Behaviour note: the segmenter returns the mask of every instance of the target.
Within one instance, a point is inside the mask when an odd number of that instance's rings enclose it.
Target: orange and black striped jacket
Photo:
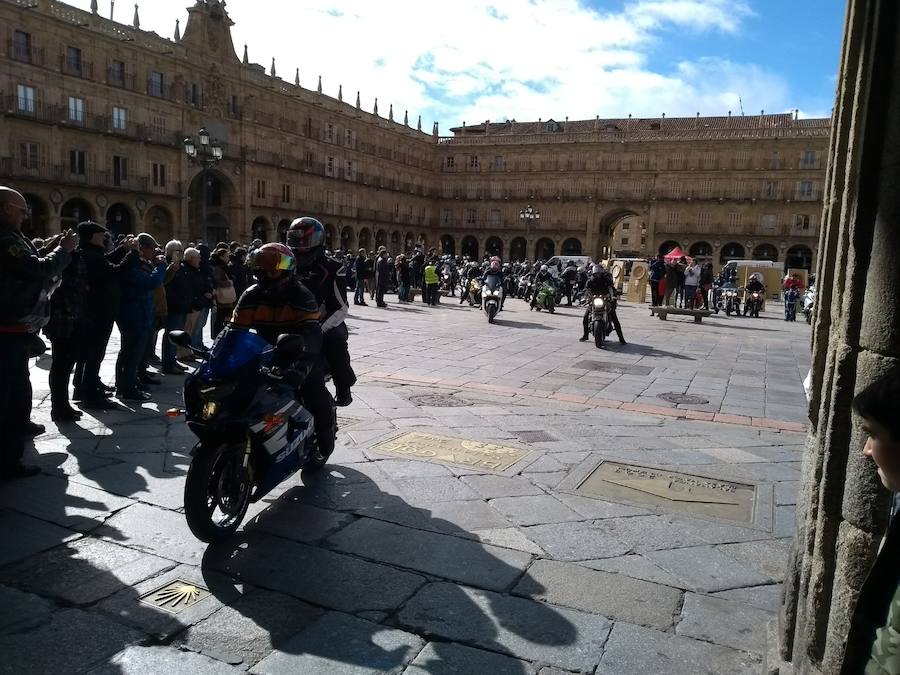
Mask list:
[[[319,320],[320,314],[315,297],[299,280],[292,279],[284,285],[264,288],[256,284],[247,289],[240,297],[234,310],[231,322],[234,326],[248,329],[253,328],[273,346],[280,334],[302,332],[304,322]]]

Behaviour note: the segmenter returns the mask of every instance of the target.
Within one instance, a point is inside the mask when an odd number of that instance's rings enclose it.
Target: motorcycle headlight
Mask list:
[[[207,401],[203,406],[201,412],[201,417],[205,420],[209,420],[216,416],[218,412],[219,408],[219,403],[214,401]]]
[[[593,301],[593,306],[596,308],[600,308],[604,307],[604,300],[601,298],[595,298]]]
[[[758,293],[754,293],[753,292],[752,297],[754,300],[759,299],[759,295]]]

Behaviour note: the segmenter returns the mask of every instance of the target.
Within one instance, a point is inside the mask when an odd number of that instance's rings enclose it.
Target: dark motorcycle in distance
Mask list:
[[[717,312],[721,310],[725,312],[726,316],[736,315],[740,315],[740,300],[737,287],[730,284],[726,284],[721,287],[720,292],[716,306]]]
[[[597,295],[590,298],[591,313],[589,324],[590,330],[594,338],[596,348],[602,348],[607,335],[610,329],[610,313],[615,307],[616,300],[608,296]]]
[[[747,304],[747,313],[754,318],[758,318],[763,302],[763,291],[747,291],[747,297],[745,301]]]
[[[312,414],[298,401],[296,392],[310,371],[321,348],[322,336],[318,326],[303,334],[280,335],[274,348],[258,334],[228,326],[220,334],[210,350],[192,348],[189,333],[171,330],[167,335],[173,343],[203,357],[202,364],[184,381],[184,410],[169,411],[170,417],[185,413],[188,426],[199,439],[193,449],[184,492],[184,509],[187,522],[193,534],[202,541],[209,543],[229,536],[240,526],[250,503],[256,502],[298,470],[319,471],[328,460],[320,451]],[[331,432],[336,433],[336,419]]]
[[[493,323],[496,316],[499,311],[502,299],[503,292],[499,277],[495,275],[488,275],[485,280],[481,290],[483,309],[488,319],[488,323]]]

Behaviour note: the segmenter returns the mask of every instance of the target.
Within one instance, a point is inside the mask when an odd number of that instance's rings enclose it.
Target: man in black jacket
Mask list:
[[[29,343],[36,331],[47,323],[47,300],[51,279],[60,274],[70,262],[77,240],[75,233],[68,231],[53,240],[59,245],[42,258],[21,231],[21,225],[30,213],[27,202],[19,192],[7,187],[0,186],[0,432],[0,480],[31,476],[39,473],[39,468],[22,463],[30,411],[32,392],[28,369]]]
[[[602,297],[607,299],[608,304],[608,315],[610,326],[614,328],[621,344],[626,344],[620,323],[617,316],[615,301],[617,294],[612,276],[608,271],[603,269],[601,265],[595,264],[592,269],[592,273],[586,285],[585,292],[591,297]],[[583,342],[588,340],[589,332],[589,326],[592,310],[592,304],[588,301],[583,318],[583,335],[579,340]],[[607,333],[611,332],[611,328]]]
[[[354,304],[360,306],[367,306],[365,300],[365,296],[367,265],[366,250],[360,247],[358,254],[353,263],[356,280],[354,300]]]

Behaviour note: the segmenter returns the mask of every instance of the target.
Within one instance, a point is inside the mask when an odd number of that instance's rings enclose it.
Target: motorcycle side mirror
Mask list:
[[[277,337],[275,348],[275,352],[279,357],[291,360],[296,360],[305,352],[306,342],[302,335],[294,334],[282,334]]]
[[[167,333],[168,339],[177,346],[187,349],[191,348],[191,338],[190,334],[182,330],[172,330]]]

